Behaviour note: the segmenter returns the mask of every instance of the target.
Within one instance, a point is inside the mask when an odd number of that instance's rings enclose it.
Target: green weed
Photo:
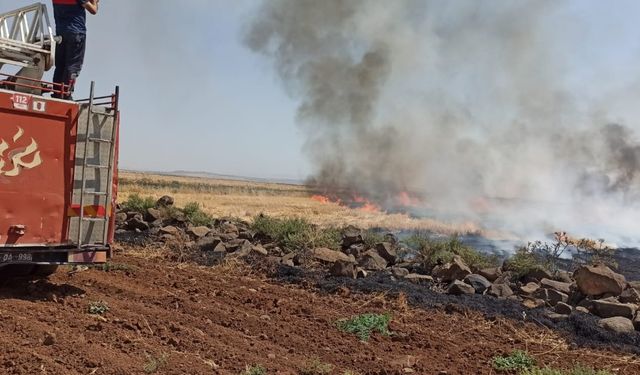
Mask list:
[[[152,197],[148,196],[143,198],[138,194],[134,193],[129,196],[126,201],[122,203],[122,207],[125,212],[134,212],[145,213],[149,208],[153,208],[156,204],[156,200]]]
[[[417,231],[403,241],[407,245],[421,252],[427,266],[432,267],[436,265],[446,263],[451,261],[455,255],[460,256],[469,267],[476,269],[487,268],[498,265],[498,256],[486,254],[480,252],[472,247],[464,244],[455,236],[447,239],[441,240],[431,238],[428,232]]]
[[[168,358],[167,354],[164,353],[157,357],[154,355],[147,355],[147,362],[144,364],[143,369],[145,373],[150,374],[155,373],[166,364]]]
[[[514,350],[507,356],[498,356],[493,358],[493,367],[498,371],[520,371],[532,369],[536,364],[535,360],[531,357],[526,352],[518,350]]]
[[[329,364],[321,362],[320,360],[316,358],[310,362],[303,368],[299,369],[298,374],[301,375],[327,375],[331,373],[334,367]]]
[[[213,221],[213,217],[207,213],[202,210],[199,203],[195,202],[189,202],[184,206],[183,211],[189,222],[196,226],[205,226],[210,225]]]
[[[108,305],[104,302],[100,301],[96,301],[90,303],[87,310],[89,314],[96,315],[102,315],[106,314],[109,310],[109,309]]]
[[[293,252],[305,249],[321,247],[325,247],[336,250],[340,248],[341,235],[339,230],[335,228],[321,228],[310,223],[304,219],[300,218],[275,218],[264,215],[258,215],[254,220],[252,224],[252,229],[265,235],[276,241],[281,248],[287,252]]]
[[[267,373],[266,369],[263,366],[259,365],[255,365],[251,366],[247,365],[246,369],[240,374],[243,375],[266,375]]]
[[[355,334],[361,341],[367,341],[375,330],[376,331],[384,335],[388,335],[390,334],[388,326],[391,319],[390,314],[364,314],[348,319],[339,320],[337,323],[339,329],[345,332]]]

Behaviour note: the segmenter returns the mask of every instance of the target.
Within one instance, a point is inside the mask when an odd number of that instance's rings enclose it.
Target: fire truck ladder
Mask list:
[[[75,183],[80,183],[80,189],[74,189],[74,202],[79,201],[79,213],[77,225],[77,245],[79,249],[101,247],[107,247],[112,211],[114,160],[116,149],[117,125],[119,90],[118,86],[114,95],[99,97],[95,97],[94,93],[95,83],[91,82],[90,96],[86,103],[81,104],[80,118],[86,118],[86,126],[83,130],[82,121],[79,122],[76,160]],[[87,215],[87,207],[97,207],[103,209],[104,213],[96,212]],[[85,136],[81,141],[81,134]]]
[[[0,14],[0,68],[4,63],[23,67],[38,68],[38,56],[45,59],[45,70],[49,69],[55,60],[55,49],[57,40],[51,27],[46,5],[37,3],[12,11]]]

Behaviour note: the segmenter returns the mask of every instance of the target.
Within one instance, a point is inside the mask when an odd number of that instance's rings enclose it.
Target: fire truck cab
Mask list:
[[[42,81],[42,74],[50,68],[55,58],[56,38],[52,31],[45,5],[38,3],[27,7],[0,14],[0,70],[3,64],[21,68],[16,74],[0,73],[0,180],[0,276],[10,274],[45,274],[53,272],[57,265],[103,263],[110,257],[115,225],[114,213],[117,190],[117,175],[119,112],[118,108],[119,92],[118,87],[111,95],[95,96],[92,82],[89,98],[76,101],[55,99],[43,96],[48,93],[67,94],[70,87]]]

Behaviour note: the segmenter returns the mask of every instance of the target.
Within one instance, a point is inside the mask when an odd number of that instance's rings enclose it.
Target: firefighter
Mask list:
[[[65,99],[72,99],[71,95],[77,78],[79,75],[83,64],[86,44],[86,11],[95,16],[98,11],[99,0],[52,0],[54,9],[54,17],[56,25],[56,34],[62,38],[61,43],[57,46],[55,58],[55,70],[53,79],[54,83],[68,85],[68,89],[65,94],[53,93],[53,97]],[[55,85],[54,90],[60,90],[62,85]]]

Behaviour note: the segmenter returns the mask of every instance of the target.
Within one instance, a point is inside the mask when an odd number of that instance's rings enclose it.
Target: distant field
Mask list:
[[[177,205],[182,206],[189,202],[198,202],[206,212],[218,217],[229,216],[248,220],[261,213],[279,217],[303,217],[316,224],[327,226],[338,226],[352,224],[361,227],[379,227],[391,229],[422,229],[451,234],[457,232],[463,233],[479,231],[475,224],[452,225],[429,219],[415,219],[402,214],[389,214],[382,212],[372,212],[344,207],[334,203],[324,203],[311,199],[315,192],[305,186],[273,183],[261,183],[244,181],[160,175],[134,172],[120,172],[119,200],[124,201],[132,193],[158,198],[164,194],[173,196]]]

